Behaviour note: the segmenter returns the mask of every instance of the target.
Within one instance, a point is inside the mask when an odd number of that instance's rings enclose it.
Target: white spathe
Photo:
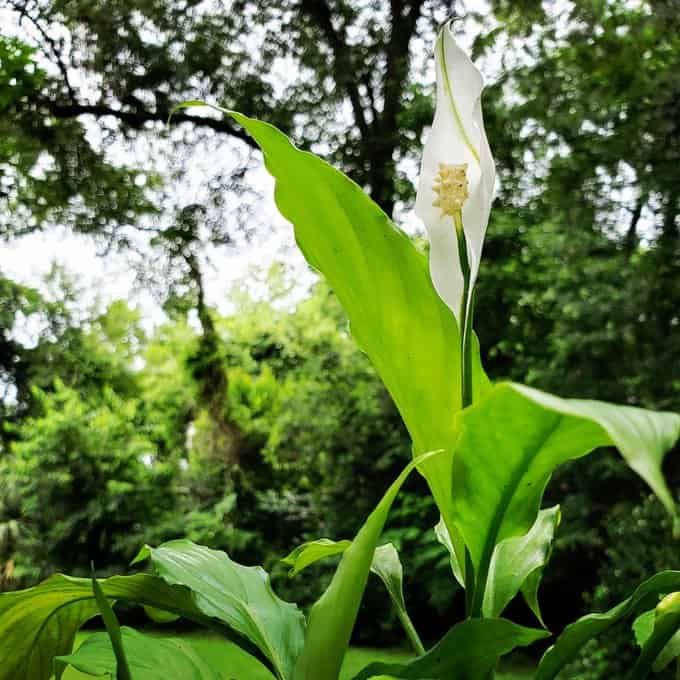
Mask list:
[[[415,207],[415,211],[426,227],[430,242],[430,270],[435,289],[459,321],[463,294],[463,278],[458,253],[458,244],[453,219],[432,204],[438,199],[433,187],[441,164],[467,164],[469,195],[462,208],[462,223],[468,246],[468,256],[471,272],[470,291],[474,285],[480,264],[482,247],[494,191],[495,167],[484,128],[481,106],[483,83],[482,76],[469,57],[456,43],[449,22],[441,30],[437,40],[435,57],[437,82],[437,97],[435,115],[424,149]]]

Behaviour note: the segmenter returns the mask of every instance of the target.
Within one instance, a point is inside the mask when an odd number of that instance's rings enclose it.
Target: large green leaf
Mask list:
[[[680,416],[670,413],[655,413],[636,408],[582,400],[566,400],[519,385],[507,383],[495,386],[479,401],[458,415],[461,431],[453,461],[453,518],[469,550],[476,577],[474,611],[480,611],[493,552],[497,544],[506,539],[526,534],[535,522],[545,486],[555,468],[562,463],[582,456],[599,446],[616,446],[632,468],[646,480],[673,516],[677,517],[672,497],[662,476],[661,467],[664,455],[675,443],[680,435]]]
[[[442,452],[429,452],[420,456],[409,464],[392,484],[359,531],[349,547],[345,551],[329,586],[312,608],[310,612],[304,648],[295,668],[294,680],[337,680],[348,645],[373,560],[376,547],[391,507],[400,489],[410,472],[417,466],[427,462],[433,456],[442,455]]]
[[[488,582],[483,603],[483,616],[490,618],[498,617],[513,598],[522,588],[531,574],[539,573],[547,562],[554,533],[560,518],[559,506],[540,511],[535,523],[527,534],[506,539],[497,545],[494,551],[489,570]],[[540,620],[540,611],[537,607],[534,588],[538,589],[538,581],[534,581],[529,592],[529,602]]]
[[[505,619],[469,619],[455,625],[438,643],[423,656],[407,663],[373,663],[362,670],[353,680],[364,680],[381,675],[410,680],[485,680],[494,669],[500,657],[519,647],[529,645],[550,635],[546,631],[522,627]]]
[[[305,621],[302,614],[295,604],[285,602],[276,596],[271,586],[268,574],[260,567],[246,567],[231,560],[225,552],[211,549],[182,539],[168,542],[156,548],[145,546],[135,558],[135,562],[149,558],[157,574],[168,583],[185,586],[191,590],[196,605],[203,614],[218,619],[254,644],[272,665],[278,677],[284,680],[291,677],[294,664],[303,646]]]
[[[121,627],[121,640],[129,665],[132,680],[166,680],[173,678],[184,680],[219,680],[223,677],[200,658],[190,646],[178,640],[166,639],[143,634],[129,627]],[[117,661],[109,638],[106,633],[97,633],[90,636],[73,654],[58,657],[56,663],[59,679],[64,668],[70,666],[85,674],[97,677],[107,677],[113,680],[117,677]]]
[[[457,433],[453,416],[461,407],[460,336],[454,316],[436,293],[431,280],[427,258],[369,197],[351,180],[318,157],[295,148],[288,138],[272,125],[215,106],[244,127],[262,149],[267,169],[276,180],[275,199],[281,214],[293,224],[297,243],[310,265],[323,274],[340,301],[349,319],[353,337],[370,358],[396,403],[413,440],[415,454],[444,448],[450,455],[428,460],[420,469],[426,478],[451,534],[460,562],[464,563],[464,548],[451,519],[451,457]],[[473,338],[473,396],[478,399],[490,385],[480,364],[478,342]],[[183,107],[203,104],[199,102],[186,102]]]
[[[0,594],[0,680],[47,680],[52,672],[53,657],[68,654],[72,648],[76,632],[82,624],[99,613],[90,580],[59,575],[55,575],[37,586],[24,590]],[[99,582],[103,591],[109,600],[126,601],[154,607],[175,613],[205,625],[211,625],[211,620],[196,607],[190,593],[186,589],[170,586],[158,577],[144,574],[126,577],[112,577]]]
[[[657,574],[640,585],[630,597],[606,612],[589,614],[568,625],[556,640],[555,644],[546,651],[541,660],[534,680],[553,680],[564,666],[574,660],[583,646],[590,640],[621,620],[656,606],[660,595],[680,590],[680,571],[665,571]]]

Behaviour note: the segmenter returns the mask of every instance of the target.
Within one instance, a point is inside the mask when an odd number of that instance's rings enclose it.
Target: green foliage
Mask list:
[[[677,564],[677,543],[672,537],[671,522],[658,500],[650,496],[638,504],[624,499],[614,507],[607,522],[605,559],[599,567],[599,582],[586,601],[588,608],[597,611],[607,610],[625,598],[649,574],[660,570],[671,569]],[[640,652],[634,641],[629,626],[622,624],[608,630],[606,635],[587,645],[577,659],[568,667],[567,676],[579,677],[585,680],[603,680],[611,675],[625,675],[632,667]],[[669,668],[659,673],[659,679],[673,678],[674,672]]]
[[[130,670],[123,643],[121,629],[117,618],[110,603],[95,576],[93,567],[92,582],[92,586],[97,606],[103,622],[106,629],[106,633],[114,656],[115,674],[116,680],[132,680]],[[57,658],[54,665],[58,664]],[[56,676],[60,676],[59,671]]]
[[[232,112],[227,112],[246,128],[262,148],[267,168],[277,181],[275,196],[281,214],[293,223],[298,244],[309,263],[323,274],[345,309],[354,339],[370,358],[397,405],[411,436],[415,454],[444,448],[448,455],[429,460],[422,470],[459,553],[462,549],[451,515],[450,461],[457,433],[453,416],[461,407],[460,338],[455,319],[434,289],[425,257],[368,197],[344,175],[311,154],[299,151],[274,127]],[[489,387],[476,350],[471,382],[474,395],[477,399]],[[298,199],[303,187],[310,200],[303,203]],[[327,228],[322,232],[317,228],[320,221]],[[403,370],[406,359],[410,370]]]
[[[655,604],[659,596],[675,591],[680,583],[680,572],[667,571],[657,574],[640,585],[630,597],[606,612],[587,615],[566,627],[557,639],[554,645],[547,650],[540,662],[535,680],[552,680],[564,666],[575,658],[585,643],[606,630],[619,621],[632,616],[649,608],[650,604]]]
[[[371,567],[371,572],[377,575],[383,583],[388,593],[395,611],[410,642],[416,655],[420,656],[425,654],[425,649],[419,637],[407,612],[403,589],[403,567],[397,550],[392,543],[387,543],[376,548]]]
[[[294,322],[262,305],[260,321],[218,319],[206,308],[196,255],[200,207],[192,207],[153,239],[179,271],[177,281],[191,289],[180,304],[196,307],[201,330],[194,333],[179,316],[164,329],[174,345],[166,351],[160,332],[150,343],[158,361],[130,366],[146,352],[123,305],[89,325],[69,318],[64,305],[51,306],[34,292],[3,282],[2,380],[16,386],[18,400],[2,404],[10,422],[3,445],[2,554],[42,569],[70,557],[54,534],[43,545],[25,540],[40,498],[59,503],[59,484],[76,470],[89,492],[106,482],[104,513],[93,500],[94,536],[139,538],[140,529],[122,518],[145,511],[158,539],[186,534],[253,554],[283,554],[282,546],[317,535],[350,536],[408,452],[409,443],[392,402],[343,332],[337,307],[299,311]],[[626,3],[574,2],[567,17],[545,4],[493,2],[490,8],[504,23],[475,43],[480,53],[504,40],[504,71],[492,89],[489,122],[500,161],[501,195],[479,289],[481,345],[488,351],[494,373],[553,390],[677,410],[677,376],[678,130],[672,119],[678,92],[676,18],[666,3]],[[458,580],[471,586],[470,566],[477,567],[476,604],[484,615],[505,605],[519,589],[538,614],[537,591],[555,523],[534,536],[543,488],[556,464],[597,444],[617,444],[629,464],[647,480],[673,515],[676,506],[660,473],[664,454],[677,438],[677,418],[541,396],[528,411],[502,401],[492,415],[514,435],[502,434],[474,414],[505,387],[457,417],[456,340],[448,322],[438,324],[421,258],[376,209],[362,203],[356,188],[258,122],[241,119],[265,138],[283,212],[292,219],[310,262],[324,271],[351,318],[352,331],[382,374],[415,440],[415,451],[461,445],[453,459],[425,471],[446,522],[439,527]],[[102,87],[98,108],[134,127],[164,115],[179,95],[206,96],[198,84],[227,70],[232,77],[216,90],[226,103],[248,101],[249,110],[275,103],[281,124],[332,147],[332,152],[388,210],[410,191],[396,173],[396,162],[418,146],[420,129],[429,116],[425,86],[404,87],[413,51],[409,47],[425,5],[435,15],[439,3],[395,3],[386,14],[354,3],[292,2],[278,6],[243,1],[234,16],[215,23],[210,14],[149,2],[142,7],[121,5],[115,14],[59,4],[36,17],[29,6],[20,9],[35,26],[61,24],[74,35],[78,66]],[[6,234],[41,227],[55,220],[127,245],[122,223],[154,210],[159,198],[136,184],[137,172],[112,164],[91,145],[75,111],[83,111],[80,93],[71,90],[59,45],[51,48],[58,68],[45,73],[25,67],[35,58],[26,46],[3,39],[0,66],[4,119],[0,163],[12,218],[0,224]],[[618,514],[628,489],[634,499],[641,488],[607,458],[589,466],[558,471],[550,496],[576,491],[563,505],[568,516],[578,502],[593,553],[615,514],[605,514],[598,474],[605,470]],[[597,595],[622,599],[647,575],[675,559],[667,532],[650,546],[651,529],[627,528],[631,554],[616,557]],[[568,628],[542,663],[572,660],[570,645],[643,607],[656,607],[657,588]],[[408,564],[447,563],[441,549],[424,558],[410,554],[429,543],[412,533],[435,522],[433,503],[410,492],[397,534]],[[310,99],[310,71],[294,86],[276,91],[260,77],[281,53],[297,58],[324,84]],[[646,673],[678,623],[673,611],[662,627],[642,637],[643,655],[635,672]],[[49,319],[33,352],[11,334],[17,311]],[[554,417],[582,450],[557,450],[527,441]],[[264,31],[262,50],[244,50],[233,39],[252,17]],[[346,98],[357,126],[346,133],[327,121]],[[84,429],[101,414],[108,457]],[[244,138],[230,123],[206,118],[202,125]],[[635,666],[623,655],[603,673],[621,673]],[[101,559],[119,563],[129,546],[108,550]],[[350,616],[343,617],[342,632],[328,646],[342,648]],[[400,318],[399,298],[408,303],[408,320],[424,319],[411,326]],[[467,674],[493,671],[495,659],[486,659]],[[65,448],[91,463],[83,475]],[[139,17],[164,38],[150,43]],[[49,476],[35,462],[45,446]],[[319,336],[305,328],[322,318],[325,325]],[[566,522],[572,537],[579,532],[573,514]],[[70,431],[62,415],[73,415],[77,425]],[[462,534],[472,559],[464,564]],[[75,531],[59,517],[61,534]],[[417,674],[419,660],[400,672]],[[518,58],[517,37],[529,58]],[[508,449],[512,474],[503,466]],[[64,517],[81,510],[68,505]]]
[[[186,540],[177,540],[162,545],[157,548],[146,547],[141,550],[134,562],[149,559],[157,575],[169,584],[187,587],[192,593],[196,605],[205,615],[222,621],[257,648],[269,662],[280,680],[292,677],[293,666],[302,648],[304,633],[304,617],[297,607],[278,598],[272,590],[267,573],[260,567],[245,567],[231,560],[226,553],[196,545]]]
[[[90,579],[80,579],[56,574],[37,586],[19,591],[0,594],[0,652],[4,661],[0,668],[0,680],[13,680],[24,678],[34,680],[48,680],[52,673],[53,657],[70,653],[77,631],[84,623],[97,615],[98,610]],[[180,614],[190,620],[206,625],[211,622],[194,603],[191,592],[168,585],[161,579],[150,575],[139,574],[131,577],[116,576],[103,580],[100,584],[106,597],[119,602],[124,601],[155,607]]]
[[[295,548],[292,552],[280,561],[291,567],[289,575],[294,576],[307,567],[319,560],[329,556],[342,554],[351,545],[351,541],[347,540],[335,541],[323,538],[313,541],[307,542]]]
[[[488,587],[485,593],[482,608],[483,616],[490,618],[499,616],[517,593],[521,591],[526,601],[538,619],[542,622],[537,594],[542,571],[549,559],[551,544],[559,522],[560,514],[559,506],[539,511],[537,518],[530,530],[521,536],[508,538],[497,543],[492,556],[489,568]]]
[[[680,628],[680,593],[675,592],[668,595],[657,605],[652,629],[649,634],[638,639],[641,646],[640,656],[631,672],[631,680],[644,680],[653,668],[657,671],[662,669],[680,653],[677,643],[673,644],[673,640]]]
[[[502,384],[496,386],[480,401],[460,414],[461,433],[453,463],[453,508],[455,520],[468,548],[477,579],[475,599],[480,612],[495,545],[507,538],[526,534],[535,522],[546,483],[557,465],[582,456],[598,446],[615,445],[630,465],[653,486],[675,519],[675,506],[661,474],[662,457],[675,443],[680,435],[680,416],[673,414],[659,414],[592,401],[565,400],[521,386]],[[503,466],[495,465],[498,449],[504,450]],[[495,423],[498,429],[484,426],[489,422]]]
[[[550,635],[545,631],[522,627],[504,619],[489,619],[469,619],[456,625],[434,646],[424,655],[406,664],[373,663],[368,666],[355,676],[354,680],[366,680],[379,675],[416,680],[424,678],[446,678],[452,680],[475,680],[488,677],[493,671],[500,657],[518,647],[527,646]]]
[[[660,604],[655,609],[640,615],[634,622],[633,627],[637,644],[641,647],[645,646],[655,633],[660,637],[661,629],[666,626],[657,626],[656,620],[659,616],[665,617],[673,612],[664,611]],[[647,647],[647,663],[653,659],[652,671],[657,674],[680,655],[680,633],[676,631],[664,646],[659,645],[653,654]],[[672,598],[675,596],[671,595],[666,598]]]
[[[21,498],[21,520],[28,528],[17,550],[28,558],[26,562],[42,574],[66,563],[87,572],[89,560],[123,569],[132,555],[132,548],[144,531],[138,522],[144,516],[150,521],[159,518],[171,500],[164,495],[169,470],[155,456],[155,447],[139,426],[136,402],[124,400],[109,388],[105,388],[97,399],[85,396],[57,381],[51,394],[35,388],[34,395],[41,414],[25,419],[15,431],[8,467],[13,473],[18,494]],[[79,562],[73,555],[81,555]]]
[[[389,488],[374,510],[364,523],[349,547],[344,551],[339,565],[329,586],[315,603],[310,612],[304,647],[296,663],[293,678],[297,680],[334,680],[339,674],[349,643],[378,542],[391,507],[402,485],[411,471],[433,457],[445,453],[440,451],[421,454],[407,466]]]
[[[221,676],[217,670],[213,669],[195,653],[189,645],[177,640],[166,640],[141,633],[124,626],[121,630],[123,647],[130,662],[132,680],[168,680],[168,668],[172,668],[173,677],[189,680],[219,680]],[[120,677],[119,670],[108,636],[103,633],[97,633],[90,636],[73,654],[57,657],[55,661],[61,668],[56,680],[60,680],[64,668],[70,666],[85,674],[98,677],[105,676],[113,680]]]

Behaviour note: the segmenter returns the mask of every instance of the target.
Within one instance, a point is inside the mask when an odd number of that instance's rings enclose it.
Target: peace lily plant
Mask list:
[[[268,170],[276,180],[275,198],[280,212],[293,224],[297,241],[308,262],[326,278],[346,310],[354,338],[370,358],[398,406],[412,438],[414,459],[388,490],[352,541],[323,538],[297,547],[285,559],[294,575],[310,564],[333,554],[343,554],[331,583],[305,617],[297,606],[277,598],[263,569],[236,564],[225,553],[182,540],[142,548],[134,563],[146,563],[146,572],[98,580],[55,575],[34,588],[0,595],[0,680],[58,680],[69,665],[88,675],[133,680],[233,678],[229,668],[212,668],[183,642],[149,636],[118,624],[112,607],[117,601],[143,605],[155,620],[180,617],[223,633],[249,653],[254,667],[264,665],[277,680],[337,680],[370,571],[382,578],[415,654],[409,663],[370,663],[354,680],[383,676],[414,679],[483,680],[493,677],[499,658],[515,649],[551,637],[542,625],[537,593],[559,519],[559,507],[541,509],[542,493],[556,466],[603,446],[614,446],[657,495],[677,524],[676,506],[661,472],[663,457],[680,437],[680,416],[594,401],[560,398],[513,383],[491,384],[484,372],[472,326],[474,289],[493,193],[495,171],[481,116],[482,77],[445,25],[436,42],[437,102],[435,118],[424,150],[416,208],[430,235],[430,262],[355,183],[314,155],[297,150],[277,128],[232,111],[223,111],[246,129],[261,147]],[[467,612],[437,643],[426,649],[406,612],[399,555],[391,544],[380,545],[380,535],[402,484],[413,468],[424,476],[442,515],[435,534],[451,554],[452,574],[465,589]],[[666,571],[650,577],[616,608],[576,620],[549,644],[535,670],[535,680],[552,680],[585,643],[624,619],[634,620],[641,652],[629,678],[642,679],[677,656],[680,621],[680,571]],[[501,616],[506,606],[519,594],[538,618],[536,628],[522,627]],[[101,613],[107,632],[93,634],[73,653],[74,637],[81,625]]]

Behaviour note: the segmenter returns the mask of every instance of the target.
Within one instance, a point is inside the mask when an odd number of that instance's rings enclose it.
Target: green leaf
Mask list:
[[[169,613],[169,612],[152,607],[145,606],[143,609],[148,617],[155,623],[162,624],[166,624],[175,622],[180,618],[177,614]]]
[[[353,680],[366,680],[378,675],[387,675],[391,677],[410,680],[482,680],[488,677],[495,667],[500,657],[518,647],[527,646],[550,635],[546,631],[522,627],[504,619],[469,619],[455,625],[436,645],[423,656],[407,663],[373,663],[362,670]]]
[[[642,647],[647,640],[651,636],[654,626],[655,610],[653,609],[639,615],[635,620],[633,624],[633,630],[637,644]]]
[[[680,592],[673,592],[665,597],[657,606],[653,613],[653,624],[642,644],[641,654],[630,675],[630,680],[644,680],[652,669],[657,673],[680,655],[680,637],[677,633],[680,629]],[[645,631],[641,631],[644,636]]]
[[[425,649],[407,612],[403,591],[403,568],[396,548],[391,542],[376,548],[370,570],[379,577],[385,586],[396,611],[398,617],[406,633],[413,648],[417,655],[424,655]]]
[[[116,671],[115,676],[116,680],[131,680],[131,675],[123,646],[120,626],[113,610],[94,574],[94,567],[92,567],[92,586],[96,602],[107,632],[115,658]],[[61,673],[57,673],[57,680],[61,677]]]
[[[87,621],[99,613],[90,579],[55,575],[33,588],[0,594],[0,657],[3,661],[0,667],[0,680],[46,680],[51,676],[53,657],[71,652],[77,630]],[[144,573],[128,577],[114,576],[99,582],[108,600],[125,601],[155,607],[179,614],[202,625],[209,625],[213,622],[197,608],[190,593],[186,589],[168,586],[162,579]]]
[[[176,640],[145,635],[129,627],[123,627],[121,639],[130,668],[132,680],[168,680],[168,678],[180,678],[184,680],[219,680],[222,676],[201,659],[189,645]],[[71,666],[82,673],[97,677],[106,676],[112,679],[116,678],[117,667],[116,656],[106,633],[95,633],[87,638],[75,653],[57,658],[58,664],[63,667]]]
[[[403,592],[403,569],[396,548],[389,543],[376,548],[371,565],[370,571],[378,576],[386,587],[398,617],[416,653],[421,655],[425,651],[417,633],[407,612]],[[293,576],[312,564],[327,557],[344,553],[352,542],[348,540],[334,541],[324,538],[313,541],[307,542],[294,549],[282,562],[292,566],[289,576]]]
[[[281,560],[285,564],[292,566],[288,576],[294,576],[307,567],[319,560],[335,555],[341,554],[351,545],[351,541],[347,540],[335,541],[325,538],[322,538],[304,543],[297,547]]]
[[[538,592],[541,582],[543,574],[543,568],[538,568],[528,575],[521,588],[522,595],[527,605],[543,627],[546,627],[538,600]],[[549,560],[551,550],[549,546],[546,564]]]
[[[435,535],[439,543],[445,547],[449,553],[451,566],[454,576],[458,583],[465,588],[464,575],[464,568],[458,560],[457,554],[447,527],[443,517],[440,517],[440,520],[434,528]]]
[[[531,576],[538,574],[538,578],[530,584],[528,598],[538,618],[542,623],[536,596],[542,569],[547,562],[554,533],[560,518],[559,505],[549,509],[541,510],[533,526],[526,535],[506,539],[496,546],[490,563],[488,582],[483,603],[483,615],[488,618],[498,617]]]
[[[633,628],[636,640],[639,646],[643,647],[652,634],[654,630],[656,615],[656,610],[651,610],[642,614],[634,621]],[[676,632],[659,654],[654,663],[652,668],[655,673],[659,672],[675,659],[680,656],[680,632]]]
[[[349,319],[353,337],[372,362],[396,403],[413,441],[414,455],[443,448],[448,454],[428,460],[421,468],[451,534],[460,562],[464,564],[464,548],[451,519],[451,459],[457,435],[454,415],[461,407],[460,335],[454,316],[435,291],[431,280],[427,258],[369,197],[353,181],[313,154],[298,150],[285,135],[271,125],[219,107],[213,107],[227,114],[244,127],[262,149],[266,167],[276,181],[275,200],[281,214],[293,224],[298,245],[310,265],[323,274],[341,303]],[[473,337],[473,395],[476,400],[490,387],[481,365],[477,340]],[[200,105],[194,101],[177,108]]]
[[[304,648],[295,668],[294,680],[337,680],[347,648],[373,560],[374,553],[390,509],[402,485],[412,470],[440,452],[430,452],[420,456],[409,464],[389,488],[345,552],[329,586],[312,608],[310,612]]]
[[[149,558],[156,573],[169,584],[185,586],[191,590],[196,605],[204,615],[218,619],[251,642],[269,661],[278,677],[282,679],[290,678],[295,661],[301,650],[304,640],[304,617],[295,604],[284,602],[272,590],[268,574],[260,567],[246,567],[231,560],[226,553],[198,545],[183,539],[167,542],[156,548],[145,545],[133,562]]]
[[[659,596],[680,589],[680,571],[665,571],[657,574],[640,585],[630,597],[606,612],[589,614],[568,625],[556,640],[555,644],[546,651],[541,660],[534,680],[553,680],[564,666],[575,659],[583,645],[619,621],[655,606]]]
[[[476,577],[476,585],[473,611],[480,612],[492,556],[496,545],[509,538],[526,534],[535,522],[545,486],[555,468],[562,463],[580,457],[601,446],[616,446],[631,467],[647,481],[673,516],[677,517],[674,503],[660,471],[664,455],[680,437],[680,416],[670,413],[655,413],[641,409],[583,400],[565,400],[521,385],[506,383],[496,385],[479,401],[458,415],[461,431],[453,462],[453,518],[469,550]]]

